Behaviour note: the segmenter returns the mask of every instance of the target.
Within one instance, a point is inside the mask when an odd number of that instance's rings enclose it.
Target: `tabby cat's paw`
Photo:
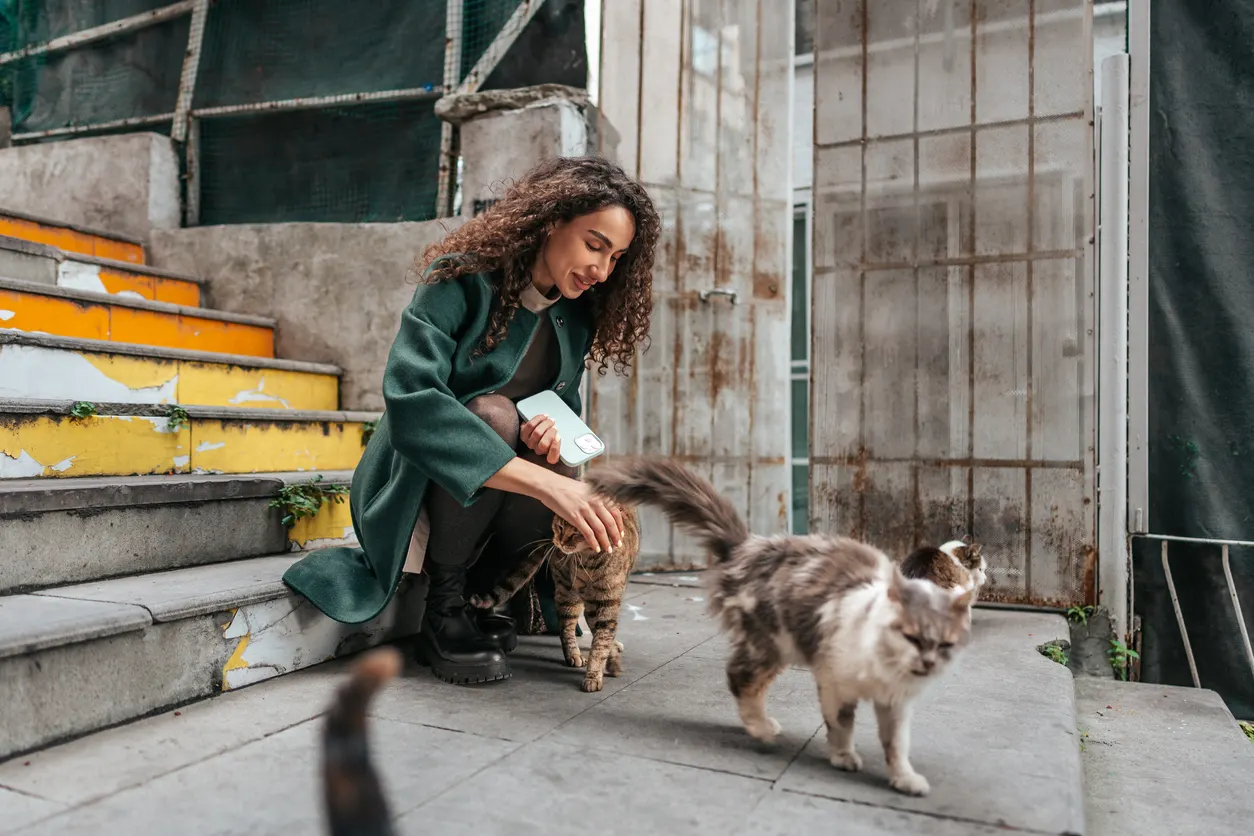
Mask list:
[[[618,652],[624,652],[625,649],[621,641],[616,640],[614,644]]]
[[[846,751],[833,753],[830,757],[830,761],[833,766],[844,771],[855,772],[860,771],[862,767],[862,759],[853,749]]]
[[[471,595],[468,600],[472,606],[481,609],[492,609],[496,604],[493,596],[489,596]]]
[[[921,775],[915,772],[909,772],[893,776],[890,780],[890,785],[895,789],[905,794],[915,796],[926,796],[930,790],[929,782]]]
[[[621,675],[623,671],[623,667],[620,659],[616,655],[607,660],[605,670],[605,674],[612,677],[617,677]]]
[[[603,684],[603,679],[599,676],[594,677],[590,676],[584,679],[581,686],[582,691],[589,693],[598,692],[602,690]]]
[[[584,667],[586,663],[585,660],[577,650],[565,657],[566,665],[570,667]]]

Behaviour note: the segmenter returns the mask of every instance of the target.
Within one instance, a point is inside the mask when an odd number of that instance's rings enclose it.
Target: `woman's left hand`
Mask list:
[[[560,461],[560,438],[557,433],[554,421],[546,415],[540,414],[525,422],[520,429],[520,437],[523,443],[538,456],[544,457],[548,464],[555,465]]]

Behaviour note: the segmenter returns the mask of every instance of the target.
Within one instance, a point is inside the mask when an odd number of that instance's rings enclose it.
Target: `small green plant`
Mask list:
[[[1140,659],[1138,652],[1128,647],[1122,639],[1110,639],[1111,648],[1107,651],[1110,658],[1112,667],[1121,680],[1127,681],[1129,668],[1131,659]]]
[[[378,421],[376,419],[362,423],[362,437],[361,442],[363,447],[365,447],[376,430]]]
[[[1039,652],[1044,656],[1052,661],[1065,666],[1069,663],[1069,658],[1067,653],[1063,646],[1055,642],[1050,642],[1040,647]]]
[[[349,488],[342,485],[328,485],[322,483],[323,476],[319,475],[309,482],[283,486],[276,497],[268,505],[283,511],[282,524],[290,529],[299,519],[316,517],[324,502],[343,503],[345,497],[349,492]]]
[[[1239,726],[1247,738],[1254,744],[1254,723],[1243,721],[1239,721]]]
[[[1086,751],[1086,741],[1089,736],[1088,730],[1080,729],[1078,727],[1077,731],[1079,736],[1079,744],[1081,752]]]
[[[1069,621],[1081,623],[1087,625],[1088,619],[1096,609],[1092,606],[1077,606],[1068,607],[1066,612],[1066,616]]]
[[[183,427],[190,423],[190,417],[186,409],[178,405],[172,405],[167,412],[168,426],[169,432],[176,432]]]
[[[81,401],[77,401],[73,406],[70,411],[71,416],[76,419],[83,419],[94,416],[98,413],[97,412],[95,405],[89,402]]]

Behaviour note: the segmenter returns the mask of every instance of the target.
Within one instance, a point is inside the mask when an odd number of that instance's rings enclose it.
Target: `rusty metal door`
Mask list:
[[[1092,277],[1092,75],[1091,4],[1082,0],[835,0],[817,5],[815,80],[813,359],[811,509],[814,529],[854,533],[899,556],[922,540],[940,541],[969,532],[983,543],[991,568],[987,599],[1039,603],[1093,602],[1095,349]]]
[[[710,479],[734,501],[757,532],[785,531],[788,523],[788,394],[789,330],[786,275],[791,215],[789,174],[792,13],[771,0],[608,0],[603,4],[599,97],[601,153],[616,159],[647,185],[665,226],[654,273],[654,308],[651,344],[628,377],[590,375],[589,418],[608,443],[607,461],[618,453],[663,456],[684,462]],[[638,566],[643,569],[686,569],[705,565],[706,556],[696,543],[649,510],[642,519],[644,547]]]

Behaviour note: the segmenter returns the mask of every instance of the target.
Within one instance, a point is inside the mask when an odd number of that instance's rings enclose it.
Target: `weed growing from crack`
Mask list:
[[[168,424],[168,428],[170,432],[176,432],[183,427],[190,423],[190,417],[186,409],[179,405],[175,405],[170,407],[167,412]]]
[[[364,449],[377,428],[378,420],[373,420],[362,423],[362,434],[361,443]]]
[[[1123,681],[1127,681],[1129,668],[1131,659],[1140,659],[1138,652],[1128,647],[1122,639],[1110,639],[1111,648],[1107,652],[1116,675]]]
[[[316,517],[324,502],[334,502],[341,505],[349,491],[348,486],[322,484],[323,476],[319,475],[309,482],[287,485],[280,489],[279,494],[269,503],[269,507],[278,508],[283,511],[282,524],[290,529],[299,519]]]
[[[1093,606],[1073,606],[1068,608],[1066,612],[1066,616],[1069,621],[1081,623],[1087,625],[1088,618],[1092,615],[1095,610]]]
[[[1039,647],[1038,650],[1041,654],[1052,661],[1065,666],[1069,663],[1069,657],[1065,648],[1055,640],[1047,643]]]
[[[97,409],[91,402],[79,401],[74,403],[70,411],[70,415],[76,419],[83,419],[97,415]]]

